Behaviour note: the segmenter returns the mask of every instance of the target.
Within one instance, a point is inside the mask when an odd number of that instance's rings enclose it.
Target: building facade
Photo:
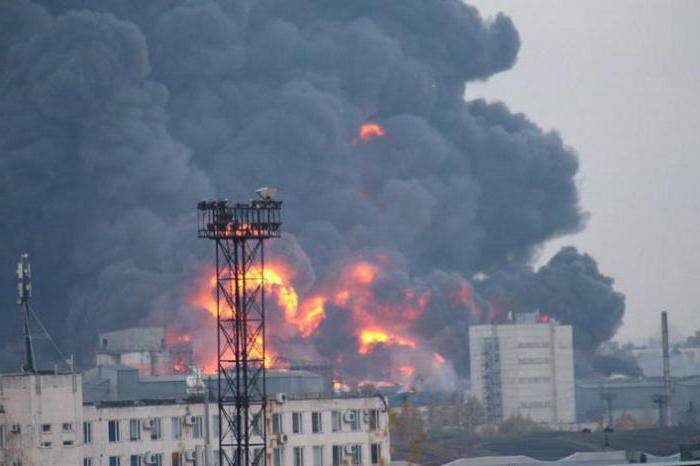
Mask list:
[[[83,404],[80,374],[9,374],[0,376],[0,466],[69,466],[149,466],[217,465],[220,422],[216,404],[184,399],[155,399],[136,401],[124,400]],[[265,427],[268,433],[266,464],[270,466],[295,466],[388,465],[390,461],[388,417],[385,401],[382,397],[354,395],[297,396],[272,396],[269,405]]]
[[[571,326],[559,324],[552,319],[526,314],[509,323],[494,325],[472,325],[469,329],[471,390],[484,406],[488,417],[493,420],[503,420],[516,415],[530,418],[535,421],[555,425],[575,422],[574,368],[573,361],[572,330]]]

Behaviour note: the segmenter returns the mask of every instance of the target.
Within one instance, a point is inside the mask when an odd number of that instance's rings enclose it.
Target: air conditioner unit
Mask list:
[[[286,402],[287,402],[288,397],[286,393],[282,392],[275,394],[275,399],[278,404],[282,404]]]
[[[142,424],[143,425],[143,429],[148,430],[153,429],[155,426],[156,422],[154,418],[148,418],[144,420]]]
[[[349,423],[354,423],[356,420],[356,412],[353,410],[348,410],[344,412],[343,417],[344,422]]]
[[[156,455],[150,452],[146,452],[143,456],[142,458],[144,463],[147,464],[155,464],[156,462]]]
[[[344,446],[344,454],[350,456],[356,455],[355,454],[355,445],[349,444]]]
[[[285,433],[280,433],[277,438],[277,442],[279,445],[283,445],[287,443],[289,439],[287,434]]]
[[[189,450],[184,452],[184,460],[187,462],[195,462],[196,460],[196,452],[193,450]]]
[[[184,423],[187,425],[195,425],[196,423],[196,416],[192,415],[186,415],[184,418]]]
[[[11,433],[16,434],[17,434],[21,433],[21,429],[20,424],[12,424],[10,429]]]

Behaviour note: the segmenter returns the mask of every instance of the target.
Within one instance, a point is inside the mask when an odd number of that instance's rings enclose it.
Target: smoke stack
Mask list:
[[[661,315],[662,323],[662,347],[663,369],[664,393],[664,405],[663,410],[664,414],[663,419],[663,426],[670,427],[672,422],[671,414],[672,412],[671,384],[670,364],[669,353],[669,344],[668,331],[667,312],[663,311]]]

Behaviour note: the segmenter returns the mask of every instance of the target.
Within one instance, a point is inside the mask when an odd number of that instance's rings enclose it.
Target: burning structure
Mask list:
[[[574,423],[576,419],[572,333],[571,326],[561,325],[547,315],[538,313],[516,315],[514,321],[496,325],[474,325],[469,328],[470,341],[472,393],[483,402],[488,417],[498,421],[518,415],[552,425]]]
[[[187,335],[168,335],[164,327],[138,327],[99,334],[96,352],[96,366],[122,365],[138,369],[140,374],[146,376],[154,376],[175,373],[188,373],[193,363],[193,352],[191,343]]]
[[[460,0],[358,1],[322,0],[154,0],[147,2],[114,2],[106,0],[19,0],[0,4],[0,115],[0,159],[8,176],[0,186],[2,261],[13,263],[16,251],[26,250],[35,258],[34,269],[52,277],[33,298],[40,309],[51,309],[50,333],[85,366],[93,358],[83,350],[102,332],[139,325],[164,326],[191,339],[197,364],[213,369],[213,276],[206,245],[192,237],[192,204],[224,192],[242,200],[257,187],[270,182],[284,193],[288,221],[284,235],[266,253],[269,307],[267,352],[295,359],[329,359],[344,382],[398,380],[406,386],[450,386],[469,376],[469,347],[464,338],[470,325],[503,321],[507,310],[523,312],[546,308],[559,321],[573,326],[575,348],[584,358],[613,335],[624,313],[624,300],[590,255],[565,247],[539,269],[532,268],[532,256],[547,240],[580,230],[586,224],[575,183],[579,157],[553,132],[545,132],[523,115],[511,113],[504,104],[464,100],[465,86],[509,69],[515,63],[520,43],[516,28],[504,14],[488,19]],[[21,323],[10,320],[0,330],[0,342],[11,342]],[[14,282],[0,281],[0,295],[10,295]],[[1,349],[0,359],[15,353],[9,348]],[[0,366],[16,367],[10,357]]]

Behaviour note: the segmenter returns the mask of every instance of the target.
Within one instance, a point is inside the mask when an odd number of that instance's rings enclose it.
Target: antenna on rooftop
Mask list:
[[[59,356],[62,363],[65,364],[73,373],[74,367],[73,356],[66,358],[54,341],[31,306],[30,302],[32,297],[31,268],[28,253],[22,253],[16,269],[18,294],[16,303],[20,306],[22,314],[22,319],[24,342],[24,361],[22,365],[22,371],[29,373],[38,373],[38,368],[36,362],[32,335],[30,325],[30,315],[41,329],[41,333],[47,338]]]
[[[20,256],[20,260],[17,265],[17,284],[18,292],[17,303],[21,308],[23,324],[23,330],[25,346],[25,360],[22,368],[23,372],[36,373],[36,366],[31,334],[29,326],[29,317],[30,309],[29,304],[31,297],[31,267],[28,254],[25,253]]]

